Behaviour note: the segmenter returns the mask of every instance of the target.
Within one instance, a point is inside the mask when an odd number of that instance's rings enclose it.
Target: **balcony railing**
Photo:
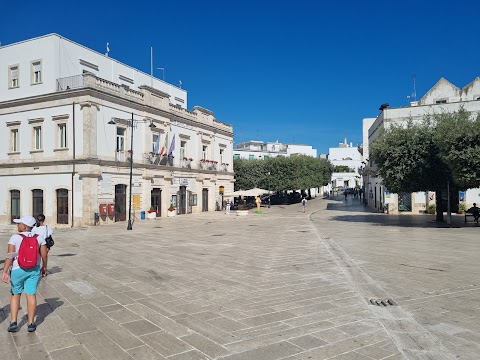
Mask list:
[[[185,159],[177,160],[172,156],[160,155],[155,156],[152,152],[147,153],[142,153],[142,161],[144,164],[164,166],[179,167],[187,169],[194,169],[210,171],[223,171],[227,173],[229,165],[224,163],[221,164],[215,161],[206,160],[202,161],[195,162],[189,158]],[[115,151],[115,160],[118,162],[130,162],[130,151]],[[136,158],[134,158],[135,163]]]
[[[57,79],[57,91],[63,91],[72,89],[81,88],[85,86],[84,77],[83,75],[75,75],[77,76],[73,76],[62,78]]]

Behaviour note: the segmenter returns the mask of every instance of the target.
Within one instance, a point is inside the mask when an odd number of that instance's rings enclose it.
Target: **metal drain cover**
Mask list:
[[[370,304],[370,305],[383,306],[398,306],[398,303],[391,299],[374,299],[372,298],[368,300]]]

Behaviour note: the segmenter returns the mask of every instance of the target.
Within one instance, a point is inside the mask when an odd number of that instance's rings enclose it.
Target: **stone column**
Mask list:
[[[172,193],[171,192],[171,183],[173,179],[172,175],[168,174],[163,177],[162,196],[162,217],[167,217],[167,210],[170,206]]]
[[[89,226],[94,225],[94,213],[98,211],[98,193],[99,179],[101,175],[101,170],[92,168],[84,171],[79,171],[79,178],[81,182],[82,201],[82,205],[81,224]]]
[[[142,175],[143,182],[142,187],[142,192],[141,196],[142,196],[141,210],[147,211],[150,209],[151,203],[150,204],[151,200],[152,180],[154,176],[155,175],[151,172],[147,170],[146,169]]]
[[[82,158],[94,158],[98,157],[97,150],[97,113],[100,109],[99,105],[93,102],[89,102],[80,103],[80,110],[83,111],[83,121],[82,125],[83,129],[83,151]]]

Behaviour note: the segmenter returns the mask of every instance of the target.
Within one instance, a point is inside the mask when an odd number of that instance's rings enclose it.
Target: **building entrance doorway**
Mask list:
[[[58,189],[57,192],[57,224],[68,224],[68,190],[66,189]]]
[[[402,193],[398,194],[398,210],[401,211],[410,212],[412,209],[412,194],[410,193]]]
[[[32,189],[32,194],[33,200],[32,198],[33,206],[33,214],[32,214],[36,219],[39,214],[43,214],[44,213],[43,206],[43,190],[39,189],[34,189],[33,191]]]
[[[126,221],[126,190],[127,186],[122,184],[117,184],[119,185],[115,185],[115,222],[122,221]]]
[[[161,217],[161,189],[159,188],[153,188],[151,191],[151,207],[153,207],[156,211],[156,215],[157,217]]]
[[[20,214],[20,191],[18,190],[12,190],[10,191],[11,195],[11,222],[13,225],[13,221],[14,219],[18,219],[21,217]]]
[[[204,188],[202,191],[202,212],[204,212],[208,211],[208,189]]]
[[[177,203],[178,209],[178,214],[186,214],[187,202],[187,195],[186,186],[180,186],[180,189],[178,193],[177,192],[178,198],[178,205]]]

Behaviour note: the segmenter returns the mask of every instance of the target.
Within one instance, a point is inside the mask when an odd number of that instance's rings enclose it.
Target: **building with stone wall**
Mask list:
[[[461,105],[467,111],[474,113],[480,113],[480,78],[478,77],[463,88],[459,88],[442,77],[419,101],[411,102],[409,106],[393,108],[384,108],[373,122],[369,119],[364,119],[364,143],[372,144],[384,129],[388,129],[393,124],[406,124],[409,120],[416,121],[423,121],[427,115],[437,113],[458,111]],[[387,203],[389,213],[410,212],[417,213],[426,211],[429,203],[435,203],[434,192],[425,192],[394,194],[389,192],[383,184],[381,177],[376,176],[375,166],[370,159],[364,170],[364,177],[366,196],[369,206],[382,211]],[[467,189],[464,200],[468,208],[475,202],[480,204],[480,189]]]
[[[48,224],[55,226],[78,226],[126,220],[131,190],[133,217],[140,220],[143,212],[150,210],[158,217],[167,216],[167,210],[173,202],[177,215],[215,210],[220,190],[233,191],[233,127],[216,119],[213,112],[198,106],[188,111],[186,91],[55,34],[0,47],[0,126],[4,128],[0,132],[0,224],[9,224],[15,217],[45,213]],[[132,156],[132,187],[130,190],[130,160]]]

